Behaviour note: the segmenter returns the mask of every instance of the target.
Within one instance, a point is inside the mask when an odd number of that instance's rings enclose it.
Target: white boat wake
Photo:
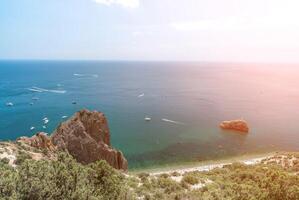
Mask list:
[[[62,94],[66,93],[66,90],[54,90],[42,88],[37,87],[33,86],[35,87],[27,88],[29,91],[38,92],[42,93],[43,92],[57,93]]]
[[[98,78],[98,74],[81,74],[75,73],[72,75],[79,77],[89,77]]]
[[[161,119],[162,121],[172,123],[174,124],[185,125],[185,123],[177,121],[170,120],[165,118]]]
[[[43,91],[33,88],[26,88],[30,91],[37,92],[41,92]]]

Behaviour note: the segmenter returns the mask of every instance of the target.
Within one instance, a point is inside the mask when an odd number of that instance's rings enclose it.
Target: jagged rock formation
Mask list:
[[[113,167],[117,169],[127,170],[128,166],[127,161],[121,152],[112,148],[110,142],[110,135],[108,125],[106,118],[102,112],[83,110],[76,113],[72,118],[61,124],[54,132],[51,137],[52,143],[56,146],[58,150],[62,150],[67,151],[79,162],[86,164],[91,163],[98,160],[105,160]]]
[[[20,159],[24,158],[25,155],[26,158],[30,158],[34,160],[44,160],[42,159],[51,160],[55,160],[57,157],[57,149],[53,144],[50,138],[51,137],[48,137],[46,133],[40,132],[31,137],[22,137],[18,138],[15,142],[0,142],[0,160],[4,159],[8,160],[8,164],[9,164],[13,167],[17,166]]]
[[[56,148],[53,144],[51,140],[47,135],[46,133],[40,132],[29,138],[30,137],[22,137],[18,138],[16,142],[22,143],[30,146],[33,147],[40,149],[48,150],[51,151],[55,151],[56,149]]]
[[[248,133],[249,132],[249,128],[247,122],[244,120],[233,120],[229,121],[224,121],[220,123],[220,128],[229,130],[233,130],[245,133]]]
[[[77,161],[84,164],[88,164],[100,160],[106,160],[112,167],[126,171],[128,169],[128,165],[127,161],[121,152],[112,148],[110,141],[110,134],[107,119],[102,112],[83,110],[78,112],[70,119],[60,124],[50,137],[45,133],[41,132],[31,137],[19,137],[16,142],[21,145],[42,150],[46,150],[47,154],[51,154],[51,157],[55,157],[55,153],[57,150],[66,151],[72,155]]]

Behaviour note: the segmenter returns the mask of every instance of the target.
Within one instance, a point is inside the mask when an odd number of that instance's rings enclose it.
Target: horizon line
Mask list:
[[[40,58],[42,59],[30,58],[0,58],[0,61],[54,61],[52,62],[59,61],[72,62],[76,61],[80,62],[174,62],[181,63],[179,62],[199,63],[213,63],[240,64],[295,64],[299,64],[299,60],[298,62],[280,62],[260,61],[216,61],[196,60],[144,60],[124,59],[58,59],[60,58],[54,59],[46,59]]]

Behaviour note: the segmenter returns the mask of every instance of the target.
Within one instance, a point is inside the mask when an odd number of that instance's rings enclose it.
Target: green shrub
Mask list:
[[[149,173],[145,173],[143,172],[136,175],[142,180],[140,181],[144,182],[150,175]]]
[[[9,161],[9,159],[5,157],[5,158],[0,159],[0,162],[4,164],[9,164],[10,159]]]
[[[178,183],[170,178],[159,177],[157,181],[158,181],[158,186],[163,189],[164,189],[165,193],[169,193],[178,191],[182,189],[182,188],[179,183]]]
[[[119,199],[124,200],[128,200],[133,198],[134,194],[128,190],[124,181],[124,176],[119,172],[110,167],[106,162],[102,161],[89,165],[85,166],[75,161],[72,157],[67,154],[60,154],[56,161],[52,160],[41,160],[39,161],[24,159],[16,169],[0,163],[0,199],[40,200],[80,200],[82,199],[97,200],[105,199],[103,200],[115,200]]]
[[[188,173],[184,175],[182,181],[183,182],[193,185],[198,184],[199,182],[198,178],[193,174],[192,173]]]
[[[101,160],[103,161],[97,161],[97,162],[90,165],[89,164],[90,169],[88,171],[88,176],[89,182],[93,185],[95,189],[95,193],[99,195],[103,195],[107,200],[109,199],[113,200],[117,199],[119,195],[123,193],[124,185],[121,183],[124,183],[124,176],[117,171],[109,165],[105,161]]]
[[[15,169],[8,165],[2,162],[0,162],[0,199],[16,199],[16,191],[15,193],[16,183],[17,173]]]
[[[7,200],[98,200],[132,200],[137,199],[137,196],[152,200],[175,200],[215,200],[219,199],[242,200],[295,200],[299,199],[299,180],[298,171],[286,169],[274,164],[269,164],[245,165],[238,163],[219,168],[206,172],[189,172],[184,174],[182,181],[178,183],[165,174],[157,177],[144,173],[138,175],[139,178],[135,177],[125,177],[123,174],[109,166],[105,161],[101,161],[88,165],[83,165],[77,162],[69,154],[59,154],[56,160],[43,160],[37,161],[30,159],[24,152],[19,154],[18,162],[19,164],[15,169],[4,162],[0,162],[0,199]],[[205,184],[202,188],[195,190],[191,190],[191,185],[199,183]],[[140,185],[140,179],[144,181]]]
[[[24,161],[28,159],[32,159],[32,158],[27,152],[23,151],[18,151],[18,154],[16,155],[16,159],[14,163],[14,164],[19,165],[23,163]]]

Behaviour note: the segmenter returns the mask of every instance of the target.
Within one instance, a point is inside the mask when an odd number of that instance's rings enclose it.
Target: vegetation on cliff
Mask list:
[[[30,200],[61,200],[65,199],[76,200],[101,200],[132,199],[128,189],[125,185],[125,178],[123,174],[114,169],[104,161],[100,161],[87,165],[83,165],[74,160],[70,155],[63,153],[58,155],[57,160],[40,160],[24,159],[25,157],[19,159],[19,164],[15,169],[1,160],[0,165],[0,199],[15,200],[15,199]]]
[[[289,169],[284,169],[280,166],[259,164],[255,165],[247,165],[239,163],[235,163],[231,165],[205,172],[194,171],[185,173],[179,178],[180,174],[177,178],[168,174],[164,174],[157,176],[153,176],[149,175],[145,178],[144,174],[141,179],[141,183],[136,188],[138,196],[144,196],[144,199],[163,199],[167,200],[171,199],[178,200],[220,200],[224,199],[237,200],[291,200],[299,199],[299,185],[298,168],[295,172]],[[134,181],[139,181],[135,179]]]
[[[142,173],[135,175],[127,175],[114,169],[104,161],[100,161],[87,165],[83,165],[77,162],[68,154],[62,153],[54,160],[32,160],[22,153],[15,168],[8,165],[5,159],[0,162],[0,199],[11,200],[19,199],[22,200],[60,200],[64,199],[77,200],[99,200],[103,199],[108,200],[128,200],[141,199],[148,200],[155,199],[168,200],[172,199],[177,200],[194,200],[219,199],[246,200],[250,199],[267,200],[294,200],[299,199],[299,154],[295,153],[276,156],[263,160],[260,164],[248,165],[237,163],[226,165],[221,168],[216,168],[210,171],[193,171],[182,173],[176,172],[161,174],[154,174]]]

